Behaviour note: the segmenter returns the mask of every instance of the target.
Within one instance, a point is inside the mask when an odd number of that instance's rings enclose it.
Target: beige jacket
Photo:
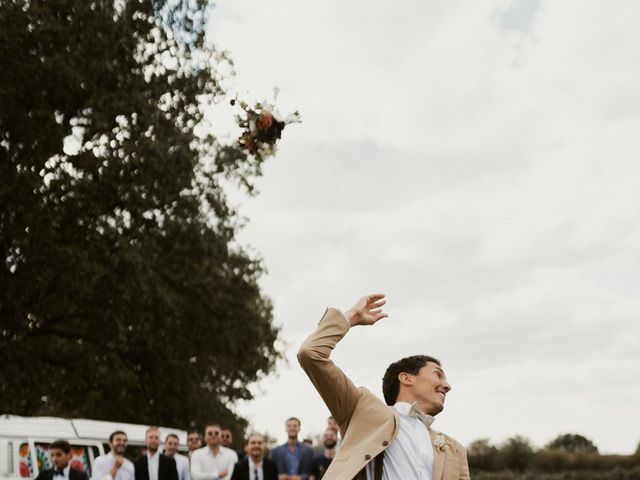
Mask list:
[[[327,480],[339,480],[366,479],[363,469],[370,461],[383,452],[395,438],[398,431],[400,418],[395,410],[387,405],[365,388],[358,388],[352,382],[329,358],[332,350],[350,329],[348,323],[340,310],[328,309],[317,328],[302,345],[298,353],[298,360],[319,393],[340,427],[342,438],[341,446],[323,478]],[[452,438],[430,429],[434,451],[434,461],[433,480],[465,480],[470,479],[465,449],[461,444]]]

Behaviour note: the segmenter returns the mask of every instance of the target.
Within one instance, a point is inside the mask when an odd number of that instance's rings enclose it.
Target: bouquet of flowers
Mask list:
[[[279,140],[286,125],[293,123],[300,123],[301,119],[298,111],[285,115],[281,114],[275,105],[278,93],[278,89],[274,89],[274,99],[273,104],[267,101],[259,102],[252,106],[243,101],[238,102],[241,111],[237,116],[238,125],[243,129],[243,131],[238,141],[241,147],[247,150],[249,154],[265,157],[274,154]],[[235,105],[238,101],[234,99],[230,104]]]

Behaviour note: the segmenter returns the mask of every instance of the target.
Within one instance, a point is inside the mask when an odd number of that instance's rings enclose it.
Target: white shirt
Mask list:
[[[159,451],[152,455],[148,450],[146,453],[147,458],[148,470],[149,480],[158,480],[159,460]]]
[[[396,438],[385,451],[382,480],[432,480],[433,472],[434,456],[430,433],[427,427],[418,419],[409,415],[411,404],[404,402],[398,402],[393,406],[400,415],[400,426]],[[373,459],[367,466],[367,480],[374,480],[374,463]]]
[[[261,460],[259,464],[255,464],[251,458],[248,458],[249,472],[249,480],[263,480],[264,476],[263,475],[263,463]],[[257,472],[257,477],[256,475]]]
[[[55,473],[58,469],[54,466],[53,467],[54,474],[53,479],[56,480],[69,480],[69,475],[70,465],[66,465],[68,466],[66,467],[62,470],[63,474],[62,476],[58,475],[55,475]]]
[[[177,453],[172,457],[175,460],[178,474],[178,480],[191,480],[190,469],[190,463],[189,458],[183,455]]]
[[[94,462],[91,480],[135,480],[135,473],[133,463],[125,457],[121,466],[118,470],[114,479],[111,475],[110,472],[113,467],[115,462],[115,458],[112,452],[107,453],[109,454],[102,455],[96,458]]]
[[[225,480],[230,479],[234,467],[238,460],[236,452],[223,446],[219,447],[218,454],[214,456],[209,446],[205,446],[192,452],[191,459],[191,474],[192,480]],[[227,475],[220,477],[218,473],[227,470]]]

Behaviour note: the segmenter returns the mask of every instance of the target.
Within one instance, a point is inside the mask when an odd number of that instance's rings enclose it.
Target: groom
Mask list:
[[[386,405],[365,388],[357,388],[347,376],[329,358],[332,350],[351,328],[358,325],[371,325],[388,316],[380,309],[386,302],[383,294],[375,294],[361,298],[353,308],[344,313],[334,309],[328,309],[316,329],[303,344],[298,353],[298,360],[338,423],[343,439],[340,448],[325,475],[324,480],[419,480],[469,480],[469,472],[465,450],[460,443],[448,436],[431,429],[434,416],[443,410],[446,395],[451,389],[439,361],[431,357],[421,355],[404,358],[390,365],[383,378],[383,389]]]

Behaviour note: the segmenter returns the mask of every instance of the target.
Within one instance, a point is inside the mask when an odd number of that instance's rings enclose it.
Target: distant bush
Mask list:
[[[508,470],[517,471],[525,471],[531,466],[534,455],[534,450],[527,438],[520,436],[510,437],[498,450],[498,457],[499,465],[502,466]]]
[[[531,471],[523,473],[510,472],[506,471],[496,472],[479,472],[471,471],[471,480],[640,480],[640,467],[636,467],[631,469],[617,467],[607,471],[595,471],[589,470],[558,472],[559,473],[546,473]]]
[[[596,453],[584,454],[586,453],[572,453],[560,450],[541,450],[535,453],[532,463],[532,468],[539,471],[548,472],[573,471],[576,470],[593,470],[600,471],[613,469],[617,467],[627,469],[640,466],[640,456],[606,455],[600,455]]]
[[[557,437],[546,446],[547,449],[552,450],[562,450],[567,452],[580,453],[598,453],[598,450],[594,443],[589,439],[579,434],[572,434],[564,434]]]

